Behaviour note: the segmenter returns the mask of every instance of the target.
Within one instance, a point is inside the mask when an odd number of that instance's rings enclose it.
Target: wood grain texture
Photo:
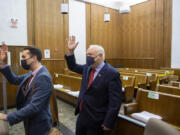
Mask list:
[[[35,33],[34,20],[34,0],[27,0],[27,27],[28,35],[27,33],[28,37],[28,45],[35,45],[35,36],[34,38],[35,34],[34,31]]]
[[[58,74],[58,76],[55,81],[55,84],[59,84],[63,85],[63,88],[68,89],[72,91],[80,91],[81,85],[81,83],[82,77],[78,77],[67,75],[62,74]]]
[[[163,85],[159,85],[157,88],[157,91],[161,92],[175,95],[179,95],[180,97],[180,90],[179,85],[178,83],[178,87],[172,86]]]
[[[172,0],[165,0],[164,3],[164,11],[165,9],[164,14],[164,57],[163,55],[164,59],[164,63],[163,67],[171,67],[171,49],[172,33]]]
[[[34,15],[35,23],[34,25],[35,29],[35,45],[41,49],[43,53],[44,49],[50,49],[51,54],[51,58],[63,58],[64,56],[64,26],[63,20],[64,22],[63,16],[60,12],[60,7],[61,1],[59,0],[54,0],[53,2],[50,0],[38,0],[34,1],[34,11],[35,17]],[[43,56],[44,58],[44,53]]]
[[[142,90],[138,90],[137,96],[136,97],[136,101],[138,104],[137,112],[146,111],[156,114],[162,117],[163,119],[163,121],[165,121],[169,123],[177,126],[180,127],[180,117],[178,117],[179,111],[180,113],[179,104],[180,96],[173,95],[159,92],[159,99],[154,99],[148,98],[148,92],[150,91]],[[167,106],[168,104],[168,108],[167,110]]]
[[[104,22],[104,13],[108,10],[106,8],[92,4],[86,4],[87,38],[87,47],[91,44],[99,44],[103,46],[105,50],[106,54],[106,58],[108,62],[114,66],[123,65],[121,66],[128,67],[153,68],[170,67],[171,51],[171,46],[172,8],[172,1],[164,0],[152,0],[147,2],[133,6],[132,6],[130,14],[119,14],[116,10],[108,9],[111,16],[111,22]]]
[[[112,135],[143,135],[144,133],[144,128],[133,123],[127,120],[123,119],[119,117],[118,118],[116,122],[116,124],[112,132]]]
[[[174,75],[177,75],[179,79],[178,81],[180,81],[180,68],[169,68],[165,67],[167,68],[162,68],[160,69],[167,70],[173,70],[174,71]]]
[[[26,73],[28,72],[26,71],[21,67],[20,62],[20,56],[19,52],[21,52],[23,50],[24,46],[9,46],[8,49],[9,52],[11,52],[11,68],[13,72],[17,75],[20,75]],[[7,106],[10,107],[14,107],[16,104],[16,95],[18,86],[13,85],[7,82],[7,87],[6,85],[7,93]],[[0,108],[4,107],[3,106],[3,95],[2,86],[1,84],[0,86],[0,90],[1,88],[0,95]],[[2,84],[2,74],[0,74],[0,83]]]
[[[64,55],[66,51],[67,42],[66,41],[69,35],[69,19],[68,14],[61,14],[60,11],[60,4],[64,1],[62,0],[33,0],[28,0],[27,5],[28,8],[27,11],[29,23],[28,24],[28,37],[29,45],[31,45],[31,43],[41,49],[43,57],[42,63],[45,64],[52,76],[53,76],[54,72],[63,73],[64,71],[65,64],[64,59]],[[44,52],[45,48],[50,50],[50,58],[48,59],[44,59]],[[33,40],[32,42],[32,38],[33,36]]]
[[[53,77],[53,82],[55,82],[55,78],[56,79],[54,75],[54,73],[64,73],[64,70],[65,66],[64,68],[65,62],[63,59],[43,59],[42,62],[42,64],[46,66],[51,75],[52,79]]]

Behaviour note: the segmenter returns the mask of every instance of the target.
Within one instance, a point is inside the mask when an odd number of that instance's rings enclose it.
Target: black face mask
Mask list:
[[[29,70],[30,68],[31,63],[30,65],[28,65],[26,60],[30,59],[31,57],[30,58],[23,60],[21,60],[21,64],[22,66],[25,70]]]
[[[86,57],[86,62],[88,66],[89,66],[95,63],[94,58],[89,56]]]

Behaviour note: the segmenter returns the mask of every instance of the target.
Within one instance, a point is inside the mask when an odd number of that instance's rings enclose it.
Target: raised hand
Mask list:
[[[7,115],[2,113],[0,113],[0,120],[7,120]]]
[[[3,42],[2,43],[2,47],[0,49],[0,61],[2,64],[3,65],[7,64],[7,57],[8,49],[7,45]]]
[[[101,125],[104,131],[110,131],[111,129],[106,127],[105,125]]]
[[[70,36],[68,42],[68,54],[71,55],[73,54],[75,49],[79,43],[80,42],[76,42],[75,36]]]

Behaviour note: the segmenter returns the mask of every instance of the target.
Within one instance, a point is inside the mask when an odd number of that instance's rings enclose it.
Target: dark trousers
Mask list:
[[[91,127],[93,126],[89,126],[85,124],[84,124],[80,118],[80,117],[77,118],[76,127],[76,135],[104,135],[104,133],[103,129],[100,125],[96,127],[96,126]]]

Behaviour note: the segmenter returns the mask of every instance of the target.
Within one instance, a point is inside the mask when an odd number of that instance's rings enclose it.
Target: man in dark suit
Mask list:
[[[26,135],[48,135],[48,133],[51,127],[51,122],[52,124],[50,109],[49,105],[49,101],[51,93],[53,87],[52,83],[52,79],[48,71],[45,66],[42,66],[40,60],[41,62],[42,55],[40,49],[39,49],[35,47],[31,47],[29,46],[24,48],[22,52],[22,56],[21,65],[24,69],[28,70],[32,70],[28,73],[23,75],[17,76],[12,72],[10,67],[7,63],[7,56],[8,48],[4,43],[0,51],[0,56],[1,66],[0,71],[7,79],[11,84],[19,85],[18,91],[17,92],[16,103],[17,111],[9,114],[8,115],[0,113],[0,119],[7,120],[11,126],[12,125],[22,121],[24,122],[24,124]]]
[[[112,129],[115,123],[121,104],[122,88],[121,86],[120,75],[118,71],[110,65],[105,62],[104,59],[105,55],[104,50],[101,46],[96,45],[92,45],[88,48],[87,53],[87,64],[83,65],[76,64],[76,61],[74,55],[74,51],[78,44],[78,42],[76,43],[74,35],[69,38],[68,45],[68,52],[65,56],[67,63],[69,69],[82,75],[82,79],[80,92],[75,110],[75,114],[79,114],[76,125],[76,135],[103,135],[105,131],[108,131]]]

